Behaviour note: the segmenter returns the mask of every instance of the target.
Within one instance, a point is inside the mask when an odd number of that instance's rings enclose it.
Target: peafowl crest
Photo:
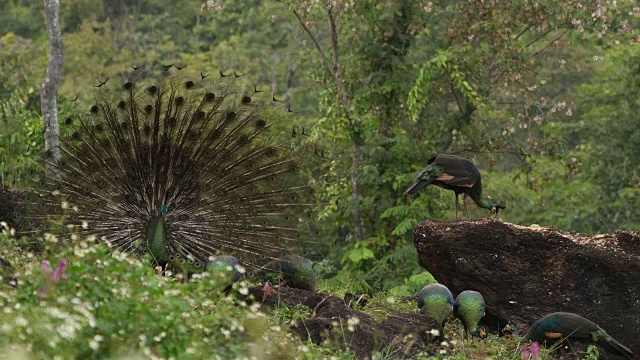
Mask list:
[[[55,171],[55,176],[43,176],[39,183],[48,190],[46,194],[32,194],[24,198],[25,212],[19,219],[34,228],[50,229],[52,216],[63,215],[62,238],[78,235],[92,236],[121,251],[138,255],[150,254],[155,264],[171,264],[188,271],[199,271],[210,257],[222,254],[234,255],[243,265],[254,268],[290,252],[313,249],[317,242],[312,239],[313,234],[305,225],[312,217],[312,188],[300,163],[309,159],[306,145],[292,138],[285,131],[288,119],[282,110],[272,105],[272,99],[260,101],[252,97],[257,91],[243,92],[236,77],[221,77],[216,81],[202,74],[190,78],[181,72],[172,74],[165,68],[161,78],[143,80],[138,69],[121,84],[113,80],[99,87],[95,102],[81,115],[70,116],[61,121],[61,161],[55,162],[49,156],[45,160]]]

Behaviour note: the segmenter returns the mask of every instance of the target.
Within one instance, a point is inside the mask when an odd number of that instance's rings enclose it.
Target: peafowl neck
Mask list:
[[[148,234],[148,246],[149,250],[153,256],[157,261],[165,262],[168,261],[168,258],[166,250],[166,231],[164,219],[164,215],[159,215],[152,219],[150,223]]]
[[[482,185],[479,180],[472,190],[468,194],[471,198],[476,204],[478,206],[482,208],[490,209],[492,208],[492,204],[487,203],[484,199],[482,195]]]

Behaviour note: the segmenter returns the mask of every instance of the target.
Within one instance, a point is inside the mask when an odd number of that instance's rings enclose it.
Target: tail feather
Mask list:
[[[165,77],[145,86],[133,80],[118,89],[108,89],[110,84],[101,88],[97,103],[90,107],[88,115],[71,117],[63,122],[61,141],[62,162],[48,161],[60,174],[59,179],[45,178],[45,183],[57,196],[47,196],[41,211],[30,214],[28,219],[45,220],[61,200],[68,202],[74,215],[65,218],[66,223],[74,226],[76,232],[101,238],[120,250],[139,254],[148,252],[149,223],[162,214],[166,228],[166,253],[202,264],[211,256],[221,253],[234,255],[247,267],[257,266],[293,250],[312,248],[319,244],[310,232],[301,230],[301,221],[312,218],[312,191],[300,163],[309,162],[308,147],[274,132],[284,115],[267,101],[260,103],[236,90],[232,79],[224,78],[219,85],[208,80],[190,81],[182,75]]]
[[[432,183],[437,177],[439,175],[443,172],[442,168],[430,163],[427,167],[420,171],[416,177],[417,181],[403,193],[403,196],[416,194],[425,187]]]
[[[633,359],[634,357],[633,353],[630,349],[623,345],[607,334],[603,335],[605,336],[600,335],[596,343],[601,346],[610,353],[615,354],[622,356],[627,359]]]
[[[421,191],[424,187],[428,186],[432,181],[426,180],[420,180],[416,182],[406,190],[403,194],[403,196],[412,195],[414,195]]]

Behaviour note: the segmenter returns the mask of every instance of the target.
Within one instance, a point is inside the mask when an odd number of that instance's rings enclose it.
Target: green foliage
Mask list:
[[[2,33],[0,30],[0,65],[3,71],[0,71],[0,99],[5,100],[9,98],[15,92],[29,96],[24,100],[28,105],[29,109],[34,110],[39,107],[39,95],[34,89],[40,86],[41,79],[46,70],[46,60],[44,57],[45,53],[36,47],[33,40],[21,37],[12,32]]]
[[[25,100],[32,96],[33,90],[25,94],[15,92],[6,100],[0,100],[0,174],[5,186],[23,186],[31,184],[25,169],[42,167],[37,157],[43,153],[44,143],[42,136],[43,123],[40,115],[28,109]]]
[[[3,10],[0,14],[0,34],[12,32],[24,37],[34,37],[40,35],[45,29],[45,23],[43,13],[43,3],[35,0],[20,0],[16,1],[2,0],[0,6]]]
[[[483,100],[470,84],[470,76],[462,71],[468,68],[456,62],[469,56],[464,54],[464,48],[457,50],[457,54],[447,51],[439,50],[429,61],[425,63],[421,69],[414,85],[411,89],[408,96],[407,102],[412,119],[416,120],[424,108],[430,101],[429,95],[432,91],[434,77],[445,76],[451,80],[453,94],[455,92],[454,87],[466,98],[470,106],[477,108],[483,107]]]
[[[365,247],[360,244],[356,243],[354,247],[345,253],[343,257],[343,262],[347,261],[347,260],[354,264],[358,264],[363,260],[376,258],[373,251]]]
[[[5,315],[0,346],[29,344],[29,352],[40,358],[51,358],[58,356],[65,358],[120,356],[137,353],[148,356],[152,351],[163,357],[196,358],[204,352],[239,354],[246,350],[245,343],[248,337],[245,329],[252,320],[247,317],[249,313],[222,297],[217,278],[204,277],[198,281],[184,283],[156,275],[146,263],[122,254],[108,255],[109,249],[104,244],[94,245],[82,240],[59,249],[52,238],[46,254],[50,265],[41,267],[32,259],[34,254],[12,253],[10,259],[16,265],[20,284],[17,290],[1,292],[0,303]],[[60,271],[62,260],[67,264],[66,270]],[[4,244],[12,244],[11,239],[3,238]],[[136,320],[123,322],[124,319]]]
[[[585,360],[598,360],[599,358],[600,352],[597,346],[593,345],[589,345],[583,358]]]
[[[389,289],[389,294],[396,296],[409,296],[414,295],[420,291],[424,286],[437,282],[433,276],[427,271],[422,272],[411,276],[405,280],[405,284],[393,287]]]

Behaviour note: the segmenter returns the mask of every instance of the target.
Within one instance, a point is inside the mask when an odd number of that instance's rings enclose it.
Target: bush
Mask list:
[[[247,329],[267,328],[258,324],[265,322],[257,306],[249,306],[231,296],[224,296],[220,290],[225,287],[218,278],[207,273],[187,282],[172,277],[158,276],[145,260],[117,252],[111,254],[107,245],[81,241],[59,250],[55,238],[50,237],[45,252],[46,260],[38,261],[32,253],[23,254],[11,251],[12,245],[2,255],[15,265],[20,283],[16,290],[1,288],[0,297],[3,319],[0,329],[0,348],[9,347],[9,354],[19,350],[22,343],[24,350],[38,358],[80,358],[129,357],[136,353],[145,357],[190,359],[201,358],[203,354],[217,354],[223,358],[234,357],[244,353],[248,343],[261,334],[251,333]],[[2,241],[6,244],[16,243],[5,232]]]

